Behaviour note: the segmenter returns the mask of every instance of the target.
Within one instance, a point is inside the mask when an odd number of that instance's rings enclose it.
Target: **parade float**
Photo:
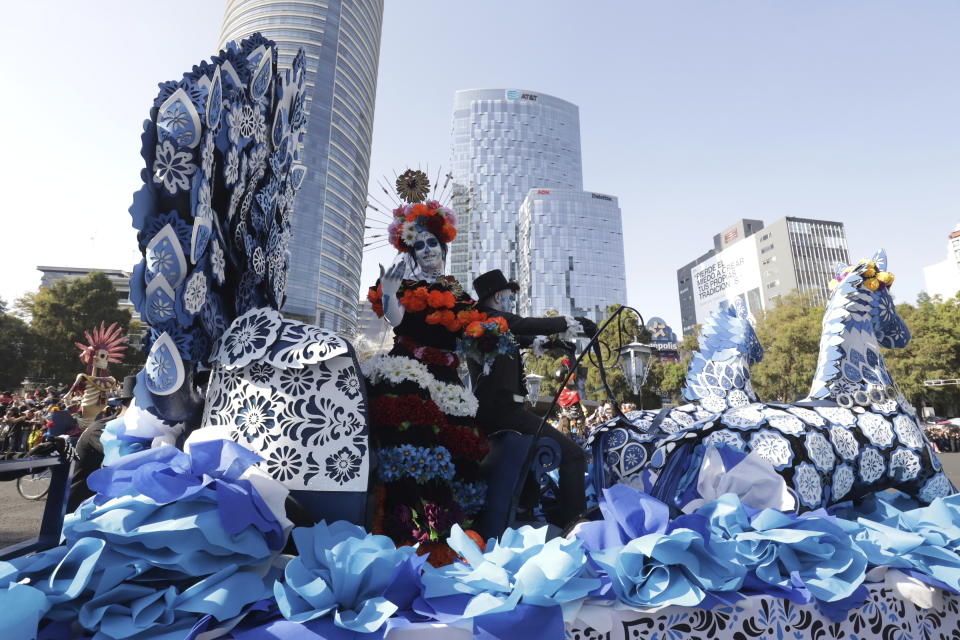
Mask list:
[[[128,410],[104,429],[105,466],[87,481],[97,494],[64,518],[61,544],[0,562],[0,621],[4,638],[290,639],[295,638],[777,638],[955,638],[960,619],[960,502],[917,423],[916,414],[889,377],[879,348],[904,347],[910,336],[893,307],[885,255],[839,269],[826,312],[820,360],[809,398],[792,404],[760,402],[749,383],[749,368],[763,353],[741,309],[722,308],[707,323],[688,375],[687,406],[620,416],[593,435],[591,482],[600,502],[594,513],[562,536],[544,526],[508,526],[485,540],[466,530],[471,514],[443,527],[427,522],[426,538],[403,545],[373,530],[376,516],[389,518],[377,492],[401,466],[415,487],[439,475],[452,481],[450,450],[439,435],[458,432],[476,410],[468,393],[418,369],[423,358],[452,363],[442,349],[418,343],[395,369],[385,360],[361,368],[349,343],[328,331],[281,317],[293,200],[305,174],[300,158],[305,126],[304,56],[278,71],[276,45],[257,35],[194,67],[178,81],[163,83],[143,132],[144,184],[130,208],[144,260],[133,271],[130,296],[147,325],[148,357]],[[438,441],[421,463],[403,444],[384,452],[367,393],[386,381],[379,398],[399,398],[405,388],[418,415],[433,416]],[[440,331],[483,331],[484,319],[469,317],[469,296],[413,287],[402,295]],[[507,467],[479,466],[491,481],[485,496],[456,494],[483,512],[513,498],[494,486]],[[414,241],[442,207],[425,204],[401,213]],[[439,542],[450,552],[444,562],[423,550]],[[488,328],[497,342],[505,335],[500,325]]]

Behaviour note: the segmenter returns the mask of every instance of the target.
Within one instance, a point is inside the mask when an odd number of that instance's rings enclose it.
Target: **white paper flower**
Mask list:
[[[839,426],[833,426],[830,431],[831,440],[838,454],[845,460],[854,460],[859,452],[859,445],[856,439],[850,431],[843,427]]]
[[[833,449],[829,441],[820,432],[812,432],[807,434],[805,441],[805,447],[811,460],[817,468],[825,472],[829,472],[834,467],[836,460]]]

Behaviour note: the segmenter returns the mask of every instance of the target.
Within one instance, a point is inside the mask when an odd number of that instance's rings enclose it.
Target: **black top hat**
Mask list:
[[[508,281],[499,269],[494,269],[479,276],[473,281],[473,285],[478,301],[482,301],[489,296],[506,289],[510,289],[515,292],[518,292],[520,287],[515,281]]]

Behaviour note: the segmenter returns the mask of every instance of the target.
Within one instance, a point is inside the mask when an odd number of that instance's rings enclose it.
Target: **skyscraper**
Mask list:
[[[590,317],[599,322],[607,306],[614,303],[626,304],[625,268],[621,213],[616,196],[570,189],[550,189],[536,188],[530,190],[520,207],[518,240],[519,244],[518,279],[520,288],[520,315],[541,315],[549,309],[555,309],[563,315]]]
[[[521,89],[473,89],[457,91],[455,95],[452,136],[451,173],[453,177],[452,205],[459,215],[458,236],[450,247],[451,273],[467,287],[478,274],[496,268],[501,269],[508,278],[518,278],[518,238],[517,233],[520,207],[530,188],[582,190],[582,173],[578,106],[546,94]]]
[[[304,184],[296,198],[293,217],[285,313],[350,336],[356,329],[366,200],[383,10],[383,0],[227,0],[219,47],[259,32],[277,43],[280,65],[289,66],[298,49],[304,48],[307,62],[307,111],[309,117],[302,161],[308,168]]]
[[[939,295],[945,300],[960,294],[960,223],[948,234],[947,259],[924,268],[925,291],[932,296]]]
[[[741,220],[714,236],[714,248],[677,270],[678,287],[683,333],[687,334],[724,300],[743,299],[751,312],[767,308],[779,297],[794,291],[811,293],[818,302],[825,304],[829,294],[827,286],[834,273],[834,266],[839,262],[850,263],[843,223],[802,218],[784,217],[765,227],[761,220]]]

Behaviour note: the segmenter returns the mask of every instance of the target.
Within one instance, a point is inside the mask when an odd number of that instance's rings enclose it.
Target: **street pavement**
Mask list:
[[[0,482],[0,548],[37,536],[42,518],[45,501],[30,501],[21,497],[16,489],[16,483],[12,481]],[[954,485],[960,486],[960,453],[944,453],[940,455],[944,468]]]

